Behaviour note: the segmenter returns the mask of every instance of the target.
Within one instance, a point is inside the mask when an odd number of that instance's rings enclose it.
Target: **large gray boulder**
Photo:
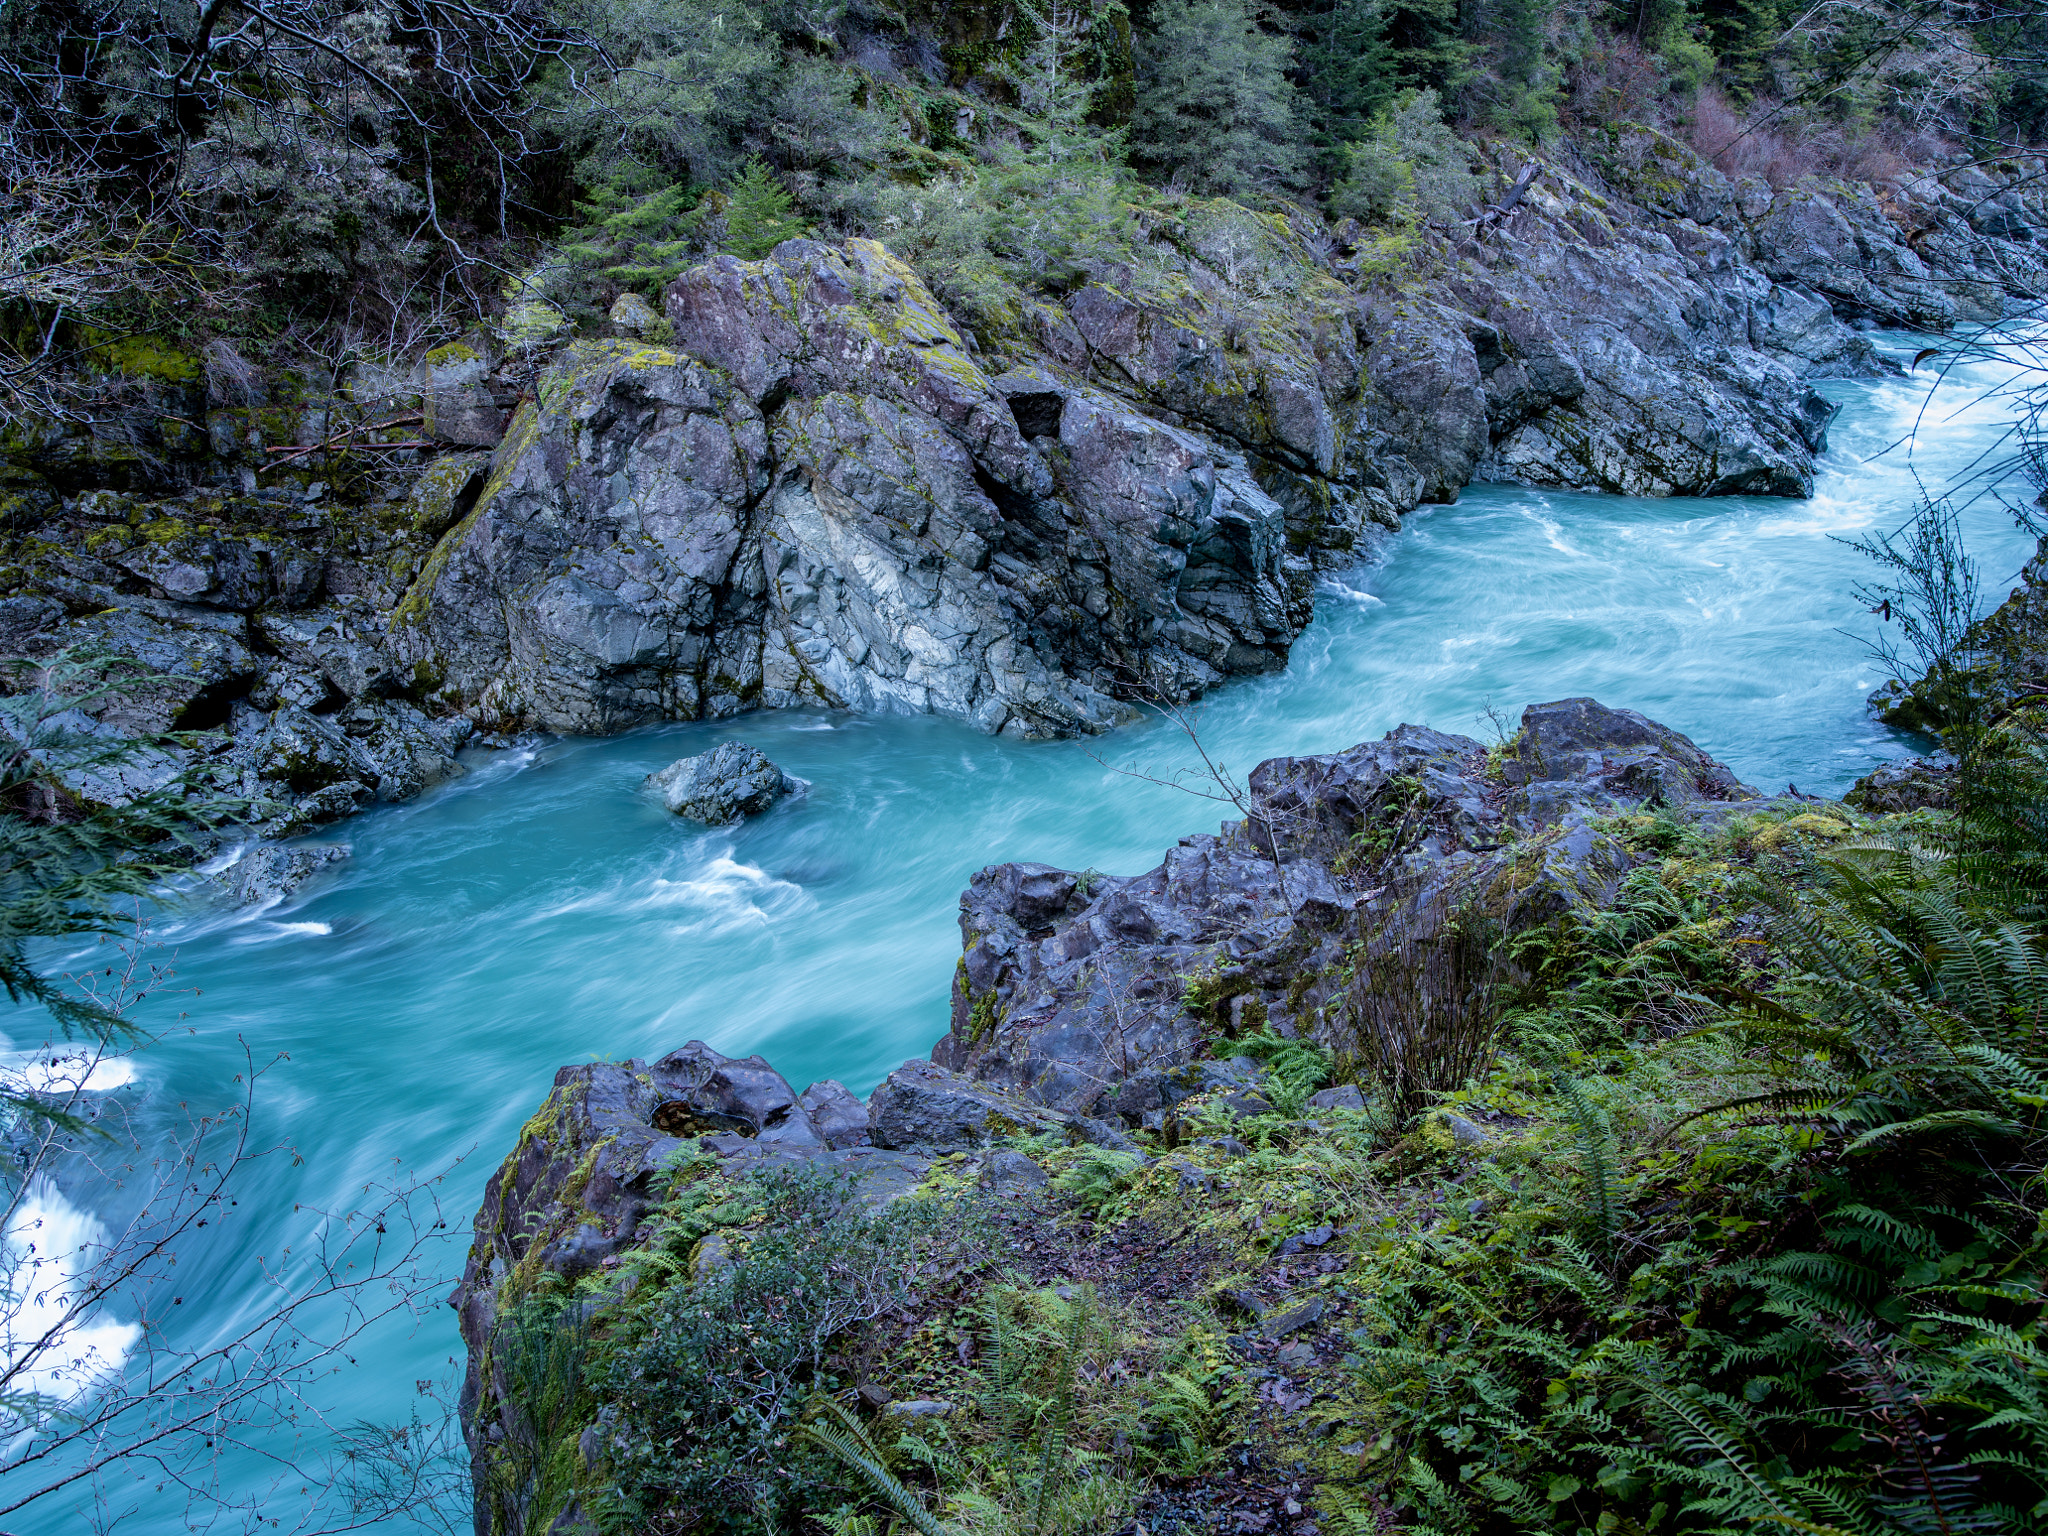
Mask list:
[[[721,825],[764,812],[784,796],[808,789],[808,782],[787,774],[756,749],[739,742],[725,742],[706,754],[683,758],[648,776],[645,782],[658,793],[669,812],[712,825]]]
[[[912,1060],[896,1070],[870,1097],[868,1128],[873,1145],[887,1149],[933,1152],[974,1148],[1017,1135],[1066,1128],[1066,1117],[988,1082],[965,1077],[927,1061]]]

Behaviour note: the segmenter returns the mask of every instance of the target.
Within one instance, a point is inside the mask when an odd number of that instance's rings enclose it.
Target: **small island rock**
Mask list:
[[[808,789],[808,782],[787,774],[756,749],[739,742],[726,742],[708,753],[681,759],[647,777],[646,783],[658,791],[669,812],[718,826],[764,811],[786,795]]]

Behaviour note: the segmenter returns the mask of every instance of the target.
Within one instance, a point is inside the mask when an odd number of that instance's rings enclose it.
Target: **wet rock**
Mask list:
[[[917,276],[877,244],[792,241],[754,264],[722,258],[684,274],[666,296],[677,351],[618,341],[572,346],[508,432],[477,506],[424,565],[394,614],[402,659],[436,678],[436,693],[486,724],[606,733],[651,719],[721,717],[748,707],[827,703],[874,712],[940,713],[1026,737],[1100,731],[1129,713],[1094,682],[1100,667],[1138,665],[1182,693],[1278,664],[1312,608],[1307,561],[1289,551],[1287,516],[1239,453],[1097,389],[1059,384],[1060,410],[1044,423],[1043,400],[1018,407],[1052,432],[1065,472],[1057,482],[1012,406]]]
[[[250,647],[247,622],[241,614],[218,613],[199,607],[132,599],[61,625],[48,635],[49,648],[78,647],[134,660],[150,673],[150,682],[91,704],[93,717],[129,735],[154,735],[177,729],[209,729],[225,721],[233,700],[243,694],[260,671]]]
[[[1066,1118],[990,1084],[965,1077],[928,1062],[911,1061],[894,1071],[869,1099],[869,1135],[876,1146],[888,1149],[949,1150],[979,1147],[1010,1136],[1065,1129]]]
[[[371,700],[337,713],[334,720],[355,745],[372,772],[371,787],[379,801],[402,802],[465,772],[456,755],[474,732],[465,719],[433,719],[410,703],[399,700]]]
[[[718,826],[762,813],[786,795],[803,792],[809,783],[788,775],[757,750],[738,742],[725,742],[706,754],[683,758],[648,776],[645,782],[657,791],[670,813]]]
[[[255,740],[244,750],[259,777],[280,783],[299,796],[339,785],[348,785],[353,798],[367,798],[378,776],[376,765],[332,717],[315,715],[295,707],[284,707],[273,713]]]
[[[728,1133],[772,1143],[822,1147],[827,1144],[794,1090],[761,1056],[731,1059],[695,1040],[653,1064],[650,1074],[658,1097],[649,1122],[664,1134],[681,1137]]]
[[[955,980],[952,1025],[932,1059],[950,1070],[1069,1113],[1163,1130],[1174,1108],[1195,1093],[1214,1092],[1224,1112],[1243,1118],[1272,1112],[1254,1061],[1203,1058],[1229,1032],[1310,1030],[1326,1049],[1356,1049],[1342,995],[1357,947],[1433,945],[1449,910],[1472,903],[1510,930],[1541,922],[1612,887],[1630,867],[1629,850],[1598,821],[1619,811],[1653,809],[1698,820],[1756,795],[1689,739],[1638,714],[1579,698],[1529,707],[1512,750],[1489,755],[1478,741],[1409,725],[1335,755],[1267,760],[1249,775],[1251,820],[1180,840],[1159,868],[1138,877],[1080,876],[1042,864],[1008,863],[980,871],[961,898],[962,960]],[[1355,1087],[1317,1097],[1316,1108],[1365,1106]]]
[[[340,696],[352,700],[393,696],[403,692],[404,677],[377,626],[362,623],[361,616],[337,605],[300,613],[259,615],[255,624],[264,641],[287,658],[326,677]]]
[[[207,876],[236,905],[272,904],[294,894],[313,877],[334,864],[349,858],[352,850],[348,844],[320,844],[288,847],[258,842],[238,850],[231,863]]]
[[[1905,812],[1922,809],[1948,810],[1953,805],[1956,768],[1954,761],[1937,758],[1905,758],[1886,763],[1856,781],[1844,796],[1845,803],[1872,814]]]
[[[1623,800],[1650,807],[1684,807],[1706,800],[1754,799],[1758,792],[1740,782],[1731,769],[1708,756],[1687,738],[1632,711],[1608,708],[1587,697],[1529,706],[1515,744],[1514,779],[1525,787],[1510,803],[1511,812],[1541,823],[1562,818],[1568,806],[1592,813]]]
[[[827,1144],[835,1149],[868,1144],[868,1111],[862,1101],[837,1081],[827,1079],[811,1085],[799,1097],[800,1105],[814,1127]]]

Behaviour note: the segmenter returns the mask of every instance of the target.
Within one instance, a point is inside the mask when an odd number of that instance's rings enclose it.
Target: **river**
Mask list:
[[[942,1032],[958,943],[956,897],[979,866],[1012,858],[1129,873],[1150,867],[1181,833],[1214,828],[1220,808],[1116,771],[1169,772],[1190,757],[1178,730],[1152,721],[1095,741],[1017,744],[934,719],[863,719],[821,712],[773,714],[472,754],[469,775],[410,804],[376,810],[323,833],[353,855],[291,904],[256,913],[172,913],[156,932],[195,998],[123,1092],[148,1124],[229,1099],[245,1039],[260,1059],[288,1054],[262,1081],[258,1129],[298,1152],[255,1168],[211,1246],[179,1254],[180,1327],[220,1330],[261,1300],[259,1258],[304,1237],[304,1206],[339,1204],[398,1166],[432,1172],[466,1156],[446,1185],[455,1228],[436,1243],[452,1280],[483,1183],[565,1062],[659,1054],[696,1037],[732,1054],[764,1053],[797,1085],[830,1075],[862,1093]],[[1223,688],[1200,712],[1209,751],[1240,774],[1266,756],[1336,750],[1409,721],[1489,737],[1488,703],[1510,724],[1525,703],[1586,693],[1682,729],[1754,785],[1832,793],[1914,743],[1869,721],[1862,700],[1881,680],[1857,637],[1875,624],[1849,595],[1868,563],[1837,539],[1898,526],[1912,511],[1916,475],[1938,488],[1998,436],[2007,408],[1973,393],[2000,376],[1991,364],[1963,371],[1905,445],[1927,394],[1925,380],[1824,385],[1844,405],[1812,499],[1635,500],[1474,485],[1456,505],[1419,510],[1371,562],[1327,581],[1286,671]],[[649,771],[732,738],[756,745],[813,788],[750,825],[711,832],[666,816],[639,788]],[[310,1404],[331,1423],[402,1417],[461,1352],[451,1312],[436,1305],[417,1327],[379,1329]],[[1964,518],[1994,599],[2008,588],[2031,544],[1988,497]],[[142,1486],[115,1485],[136,1533],[183,1529],[181,1503]],[[83,1529],[77,1510],[53,1507],[12,1526],[25,1534]],[[231,1479],[259,1475],[245,1455]],[[1906,356],[1916,338],[1884,338]]]

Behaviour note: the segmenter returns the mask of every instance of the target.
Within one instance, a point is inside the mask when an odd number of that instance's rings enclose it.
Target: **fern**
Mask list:
[[[1594,1243],[1603,1254],[1612,1255],[1625,1218],[1619,1187],[1615,1137],[1608,1117],[1585,1092],[1577,1078],[1560,1068],[1552,1079],[1575,1132],[1585,1194],[1587,1227]]]
[[[865,1482],[871,1494],[924,1536],[959,1536],[956,1532],[933,1517],[916,1495],[902,1484],[886,1466],[883,1457],[857,1419],[829,1397],[821,1395],[813,1402],[797,1432],[830,1455]]]

